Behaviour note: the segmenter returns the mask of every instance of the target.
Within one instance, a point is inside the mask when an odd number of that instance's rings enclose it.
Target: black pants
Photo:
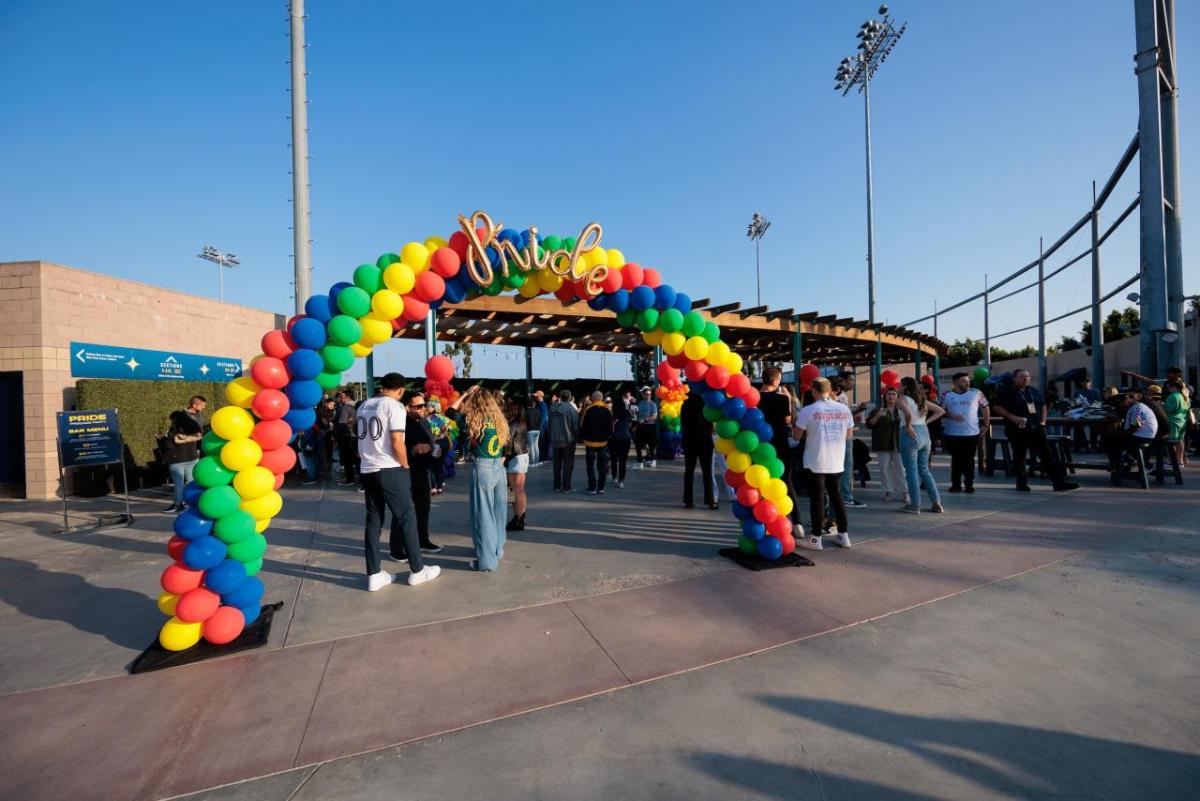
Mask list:
[[[410,481],[404,468],[387,468],[378,471],[362,474],[360,478],[365,494],[366,509],[365,538],[367,574],[372,576],[380,571],[380,534],[386,511],[390,511],[393,517],[389,546],[391,554],[398,558],[407,558],[411,570],[416,573],[423,569],[417,529],[417,522],[411,492]]]
[[[553,489],[567,491],[572,489],[571,484],[575,459],[575,444],[554,444],[552,448],[553,454]]]
[[[793,523],[800,523],[798,493],[794,483],[796,479],[791,449],[784,443],[781,451],[776,445],[776,451],[784,466],[784,471],[781,479],[787,488],[788,495],[792,502],[792,509],[788,516]]]
[[[429,525],[431,506],[431,474],[430,465],[422,461],[412,465],[411,473],[411,494],[416,520],[419,542],[422,547],[427,547],[431,544],[429,532]]]
[[[701,469],[704,500],[705,505],[714,505],[712,466],[713,444],[711,438],[705,437],[699,440],[684,443],[685,466],[683,502],[687,505],[694,505],[693,485],[695,472],[698,462]]]
[[[1132,430],[1112,429],[1102,433],[1101,441],[1109,462],[1110,470],[1116,470],[1120,468],[1124,454],[1128,449],[1139,445],[1147,447],[1154,440],[1135,437]]]
[[[620,439],[614,438],[609,441],[609,461],[612,479],[621,482],[625,481],[627,461],[632,443],[632,439]]]
[[[353,483],[358,472],[359,465],[358,442],[356,437],[352,434],[338,436],[337,441],[339,453],[339,459],[345,473],[344,479],[346,483]]]
[[[602,446],[585,446],[586,465],[589,491],[599,491],[604,490],[608,471],[608,460],[609,456],[607,444]]]
[[[1057,487],[1064,482],[1064,469],[1053,454],[1047,442],[1044,427],[1038,426],[1021,429],[1006,425],[1005,432],[1012,446],[1017,487],[1028,485],[1027,455],[1031,453],[1036,457],[1043,470],[1050,475],[1053,485]]]
[[[956,487],[973,487],[975,475],[975,455],[978,447],[979,437],[975,435],[960,436],[944,434],[943,439],[946,448],[951,456],[951,486]]]
[[[821,536],[826,516],[825,508],[827,496],[839,533],[847,533],[848,523],[844,504],[840,491],[841,472],[833,474],[821,474],[809,472],[808,489],[810,504],[811,527],[810,536]]]
[[[657,443],[657,424],[638,424],[634,432],[634,443],[636,450],[636,456],[639,463],[654,460]]]
[[[449,449],[449,440],[442,439],[434,443],[441,448],[441,454],[436,458],[429,458],[429,471],[431,474],[432,486],[439,488],[444,488],[445,480],[445,463],[444,461],[446,453]]]

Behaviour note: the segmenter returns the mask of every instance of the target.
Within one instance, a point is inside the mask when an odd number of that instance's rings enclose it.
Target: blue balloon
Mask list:
[[[761,410],[756,407],[747,409],[741,419],[741,425],[745,428],[751,430],[755,430],[760,427],[765,422],[765,418]]]
[[[291,334],[293,341],[302,349],[317,350],[326,344],[326,331],[324,321],[306,317],[296,322],[292,329]]]
[[[673,307],[678,293],[668,284],[661,284],[654,289],[655,298],[654,307],[660,310],[665,310]]]
[[[738,520],[743,521],[753,519],[753,509],[744,505],[739,502],[733,501],[732,506],[734,515]]]
[[[286,362],[287,369],[292,378],[292,382],[314,379],[324,370],[324,361],[316,350],[301,348],[288,355]]]
[[[502,257],[499,251],[493,246],[489,245],[485,251],[488,257],[491,267],[495,270],[499,269],[502,261]]]
[[[240,609],[245,619],[245,625],[248,626],[258,618],[261,612],[261,607],[258,604]]]
[[[291,427],[294,432],[306,430],[312,427],[316,420],[316,414],[315,409],[311,407],[303,408],[297,408],[294,406],[286,413],[282,419]]]
[[[741,420],[745,415],[747,410],[744,401],[738,397],[729,397],[721,404],[722,413],[724,417],[734,420]]]
[[[615,313],[619,313],[628,309],[630,305],[630,295],[628,291],[622,288],[619,288],[612,293],[606,296],[608,299],[608,309]]]
[[[207,570],[216,566],[225,558],[227,550],[225,543],[211,535],[205,535],[192,541],[186,547],[183,554],[183,561],[186,566],[194,570]]]
[[[761,540],[764,536],[766,532],[765,525],[755,519],[751,519],[743,520],[741,524],[743,534],[748,538],[755,541]]]
[[[318,294],[310,296],[305,304],[305,313],[308,317],[316,320],[322,323],[326,323],[332,318],[331,309],[331,303],[328,295]]]
[[[226,558],[215,566],[208,570],[204,577],[204,583],[210,590],[219,595],[223,595],[234,592],[247,578],[246,569],[243,563],[236,560]]]
[[[655,299],[655,295],[654,290],[649,287],[643,285],[636,288],[630,293],[630,305],[636,311],[642,311],[650,308],[654,305]]]
[[[466,288],[456,280],[446,281],[444,296],[445,301],[454,304],[462,302],[466,297]]]
[[[214,520],[204,516],[195,509],[188,509],[174,519],[173,526],[174,533],[186,540],[194,540],[210,534],[214,525]]]
[[[722,407],[727,397],[725,393],[721,390],[709,388],[703,391],[702,398],[705,405],[716,408]]]
[[[709,389],[707,385],[703,380],[699,381],[694,381],[688,380],[688,385],[691,393],[696,394],[702,394]]]
[[[497,241],[511,241],[515,244],[520,243],[520,234],[514,229],[506,228],[501,230],[497,236]]]
[[[317,405],[323,397],[323,388],[314,380],[292,380],[285,388],[284,392],[290,400],[292,409],[311,409]]]
[[[601,294],[591,298],[587,301],[587,305],[592,309],[598,311],[606,310],[608,298],[605,295]]]
[[[194,507],[198,504],[199,497],[206,488],[193,481],[185,486],[183,492],[183,500],[186,505]]]
[[[773,536],[765,536],[758,541],[757,545],[760,556],[769,561],[773,561],[779,559],[782,555],[782,544],[780,540]]]
[[[692,299],[685,293],[681,292],[677,292],[675,298],[674,307],[682,313],[687,314],[692,309]]]
[[[336,301],[338,296],[342,290],[352,287],[353,283],[344,281],[333,284],[328,293],[330,301],[331,310],[336,309]],[[341,313],[340,310],[332,312],[334,316]]]
[[[768,424],[764,423],[754,431],[761,442],[770,442],[774,434],[774,429]]]
[[[221,603],[226,605],[235,606],[239,608],[257,606],[261,600],[265,590],[262,580],[256,576],[250,576],[240,583],[238,587],[230,592],[221,594]]]

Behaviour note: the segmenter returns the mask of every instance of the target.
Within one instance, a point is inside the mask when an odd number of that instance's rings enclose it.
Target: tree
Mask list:
[[[1103,337],[1105,342],[1116,341],[1138,333],[1140,326],[1140,313],[1136,307],[1129,306],[1122,310],[1112,309],[1103,321],[1102,326]],[[1090,345],[1092,334],[1091,322],[1086,320],[1082,323],[1080,339],[1083,344]]]
[[[443,355],[447,356],[454,360],[458,366],[459,377],[470,380],[471,376],[473,363],[473,349],[471,343],[467,342],[456,342],[443,346]]]
[[[1057,347],[1058,352],[1065,352],[1074,350],[1078,350],[1084,347],[1080,340],[1074,337],[1067,335],[1063,335]]]
[[[635,385],[639,387],[652,385],[654,381],[655,369],[653,350],[647,352],[631,354],[631,370]]]

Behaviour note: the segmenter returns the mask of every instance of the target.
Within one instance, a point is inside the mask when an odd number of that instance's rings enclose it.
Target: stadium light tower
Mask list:
[[[755,243],[756,253],[756,278],[757,282],[756,295],[756,306],[761,304],[761,272],[759,243],[771,225],[770,221],[765,219],[759,212],[755,212],[747,229],[747,236]]]
[[[218,264],[219,284],[219,297],[221,302],[224,302],[223,289],[223,270],[227,267],[231,268],[240,265],[240,259],[235,255],[231,253],[225,253],[210,245],[205,245],[202,250],[198,255],[198,258]]]

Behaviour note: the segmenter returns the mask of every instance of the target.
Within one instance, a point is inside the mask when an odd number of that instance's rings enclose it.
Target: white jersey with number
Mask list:
[[[360,472],[365,474],[376,472],[382,469],[402,467],[393,450],[391,432],[404,432],[407,416],[404,407],[395,399],[385,396],[378,396],[365,401],[358,407],[356,415],[356,433],[361,464]]]

